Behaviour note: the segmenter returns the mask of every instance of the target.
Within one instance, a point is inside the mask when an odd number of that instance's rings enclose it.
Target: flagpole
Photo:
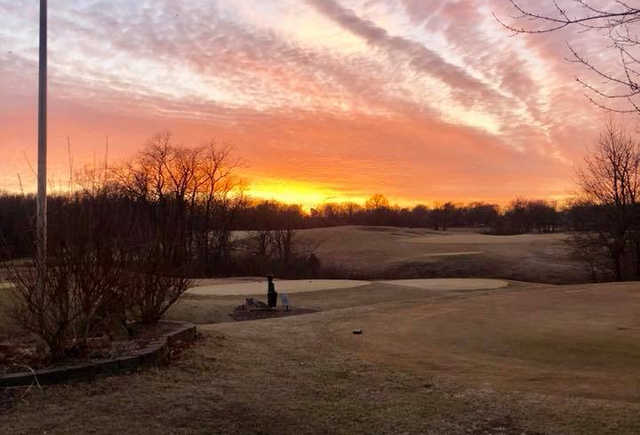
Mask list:
[[[38,185],[36,215],[37,273],[39,289],[44,290],[46,273],[47,251],[47,0],[40,0],[39,52],[39,82],[38,105]]]

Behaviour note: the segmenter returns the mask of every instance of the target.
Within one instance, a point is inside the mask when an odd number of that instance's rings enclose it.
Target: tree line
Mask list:
[[[292,239],[294,230],[343,225],[357,225],[429,228],[439,232],[458,227],[472,227],[491,234],[520,234],[532,232],[546,233],[582,227],[583,204],[559,210],[555,203],[542,200],[516,199],[503,209],[496,204],[477,202],[462,204],[447,202],[430,207],[426,205],[407,207],[392,206],[382,194],[375,194],[363,205],[354,202],[322,204],[306,212],[300,205],[282,203],[271,200],[250,200],[234,189],[236,185],[231,168],[223,168],[228,154],[215,156],[211,149],[204,161],[183,149],[168,150],[155,145],[144,150],[138,160],[118,169],[106,184],[95,177],[81,189],[68,194],[49,197],[50,250],[55,251],[57,245],[70,235],[69,219],[84,208],[100,203],[112,220],[100,222],[101,233],[117,238],[148,240],[154,238],[162,241],[161,246],[174,248],[170,255],[178,265],[182,259],[188,259],[197,274],[212,275],[228,267],[234,247],[233,231],[250,231],[258,234],[258,252],[264,255],[269,249],[269,239],[282,246],[282,258],[288,256],[289,243],[275,241]],[[31,255],[34,245],[33,213],[36,198],[32,195],[0,193],[0,234],[6,258],[18,258]],[[186,158],[194,165],[219,166],[203,179],[198,169],[189,168]]]

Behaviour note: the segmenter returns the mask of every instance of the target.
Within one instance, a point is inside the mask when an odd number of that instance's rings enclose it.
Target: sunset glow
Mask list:
[[[511,14],[503,0],[452,0],[436,2],[417,0],[174,0],[50,1],[50,71],[49,134],[51,183],[63,185],[70,168],[103,161],[108,136],[110,165],[134,155],[150,136],[160,131],[170,130],[179,143],[198,145],[212,139],[233,146],[235,156],[243,162],[237,174],[248,181],[247,193],[255,197],[299,203],[307,209],[321,202],[363,201],[373,193],[382,193],[397,203],[482,200],[503,203],[515,197],[562,198],[572,193],[574,168],[596,137],[605,115],[587,101],[575,77],[585,72],[564,60],[567,40],[576,42],[589,56],[588,35],[566,32],[545,37],[511,37],[491,13]],[[33,189],[36,135],[37,45],[37,1],[0,0],[0,190]]]
[[[324,187],[299,182],[291,180],[277,180],[261,179],[251,184],[245,193],[251,197],[271,200],[275,200],[286,203],[299,204],[307,211],[317,205],[322,203],[351,202],[364,203],[366,197],[356,196],[348,196],[339,191]]]

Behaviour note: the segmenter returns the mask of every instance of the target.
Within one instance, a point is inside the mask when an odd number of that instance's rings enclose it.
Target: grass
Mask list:
[[[615,295],[609,294],[611,288],[605,285],[585,286],[585,293],[565,293],[566,289],[562,287],[486,295],[428,305],[404,304],[387,313],[357,316],[357,324],[375,336],[374,342],[365,342],[360,351],[364,359],[384,363],[391,363],[405,370],[421,370],[425,360],[446,373],[454,372],[456,378],[467,385],[481,386],[485,384],[502,391],[528,391],[541,394],[576,395],[584,397],[635,402],[640,399],[638,362],[640,358],[640,327],[636,314],[639,308],[636,296],[639,292],[637,283],[614,287]]]
[[[416,289],[397,287],[396,301],[380,301],[393,290],[390,286],[372,287],[359,306],[344,307],[304,316],[248,322],[202,325],[203,339],[169,366],[129,376],[100,379],[93,383],[52,387],[31,393],[12,411],[0,416],[0,425],[10,433],[128,432],[133,433],[459,433],[637,433],[640,429],[640,395],[638,390],[640,349],[639,286],[635,283],[613,285],[541,286],[515,285],[504,290],[415,294]],[[362,299],[365,289],[342,290],[357,293],[342,300]],[[361,337],[350,333],[355,327],[364,329]]]
[[[0,426],[5,433],[262,433],[266,434],[311,433],[508,433],[589,433],[640,434],[640,283],[552,285],[513,282],[505,289],[470,291],[437,291],[374,282],[364,287],[288,295],[293,305],[322,310],[316,314],[258,321],[230,322],[227,314],[245,298],[238,296],[210,297],[186,296],[167,313],[170,318],[199,322],[202,339],[168,366],[126,376],[103,378],[91,383],[47,387],[43,391],[33,388],[10,411],[0,412]],[[554,238],[544,237],[523,262],[542,270],[548,262],[558,261],[556,272],[572,266],[568,260],[564,264]],[[458,246],[441,235],[438,243],[401,241],[389,254],[397,259],[412,242],[421,253],[440,248],[454,251],[494,249]],[[513,244],[514,262],[526,246],[515,238],[506,243],[496,241],[494,255],[507,255],[507,244]],[[394,229],[395,235],[384,230],[364,231],[372,237],[405,237],[407,232]],[[432,234],[419,230],[412,235],[429,238]],[[352,329],[363,329],[363,335],[352,335]],[[459,257],[446,257],[460,267]],[[368,264],[377,253],[361,260]],[[338,255],[346,255],[337,242]]]
[[[499,236],[482,234],[466,229],[455,229],[444,233],[421,228],[374,227],[343,226],[298,231],[296,236],[300,243],[316,247],[315,252],[328,271],[335,270],[332,276],[362,279],[391,279],[437,277],[497,277],[514,280],[563,284],[584,282],[590,280],[585,267],[572,259],[566,242],[567,234],[530,234],[511,236]],[[448,255],[462,252],[471,253],[468,255]]]

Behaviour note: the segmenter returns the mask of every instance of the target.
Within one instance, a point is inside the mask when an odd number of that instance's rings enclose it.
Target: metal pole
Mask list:
[[[40,0],[39,54],[39,83],[38,116],[38,183],[36,229],[37,257],[37,271],[39,289],[44,290],[46,272],[47,250],[47,0]]]

